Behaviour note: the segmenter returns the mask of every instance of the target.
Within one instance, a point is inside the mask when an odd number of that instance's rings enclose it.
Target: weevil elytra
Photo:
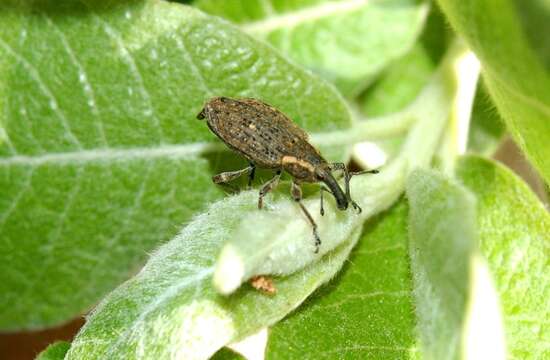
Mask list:
[[[346,210],[350,204],[360,212],[361,208],[351,199],[349,182],[352,176],[365,173],[378,173],[377,169],[350,173],[344,163],[328,163],[321,155],[319,151],[308,142],[308,135],[279,110],[263,102],[252,98],[234,99],[223,97],[216,97],[209,100],[197,116],[198,119],[206,119],[208,127],[230,148],[245,157],[249,161],[249,166],[241,170],[226,172],[213,176],[214,183],[222,184],[248,173],[248,185],[250,186],[254,178],[256,167],[275,171],[275,176],[263,185],[259,191],[258,208],[262,209],[264,197],[277,186],[283,170],[292,176],[291,195],[298,204],[312,227],[315,243],[315,250],[317,254],[321,242],[314,219],[302,203],[301,183],[324,183],[328,189],[321,185],[320,198],[320,213],[324,216],[323,199],[323,191],[333,194],[339,210]],[[336,169],[344,172],[345,190],[343,191],[332,174]]]

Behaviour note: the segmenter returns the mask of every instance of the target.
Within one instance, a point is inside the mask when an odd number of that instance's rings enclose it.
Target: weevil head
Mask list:
[[[346,210],[349,204],[348,199],[329,169],[325,166],[318,166],[315,171],[318,181],[321,181],[329,188],[335,199],[339,210]]]
[[[200,120],[202,120],[206,118],[206,114],[205,109],[204,107],[197,115],[196,118]]]
[[[209,118],[209,115],[217,109],[218,109],[224,104],[232,101],[232,99],[225,97],[215,97],[208,100],[203,107],[203,109],[197,114],[196,118],[200,120],[202,120],[206,118]]]

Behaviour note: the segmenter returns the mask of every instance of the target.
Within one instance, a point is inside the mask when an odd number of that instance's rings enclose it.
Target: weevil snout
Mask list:
[[[334,197],[336,198],[337,206],[339,210],[347,210],[348,206],[348,201],[345,197]]]
[[[318,169],[317,172],[317,178],[326,184],[328,188],[329,188],[335,199],[339,210],[346,210],[349,204],[348,200],[346,196],[335,179],[334,177],[328,169]]]

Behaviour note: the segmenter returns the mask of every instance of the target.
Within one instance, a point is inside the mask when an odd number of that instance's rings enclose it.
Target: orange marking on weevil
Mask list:
[[[283,156],[282,159],[282,163],[283,165],[292,164],[296,164],[310,172],[313,173],[315,172],[315,167],[310,163],[304,160],[296,158],[295,156]]]

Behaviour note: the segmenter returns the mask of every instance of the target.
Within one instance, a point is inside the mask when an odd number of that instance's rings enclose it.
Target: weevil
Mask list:
[[[350,203],[359,213],[361,209],[357,203],[350,198],[350,180],[352,176],[367,173],[378,173],[377,169],[350,173],[344,163],[328,163],[316,148],[309,143],[307,133],[280,111],[270,105],[253,98],[233,99],[225,97],[216,97],[207,101],[203,108],[197,116],[199,120],[206,119],[207,127],[231,149],[245,157],[250,165],[242,170],[224,172],[212,177],[215,184],[225,184],[247,173],[249,188],[254,178],[256,167],[275,171],[274,177],[265,183],[259,190],[258,209],[262,209],[264,197],[278,185],[283,170],[293,177],[291,185],[291,195],[301,209],[311,226],[315,242],[315,254],[319,251],[321,241],[317,231],[317,224],[302,202],[301,184],[323,182],[328,188],[320,186],[320,213],[324,216],[323,193],[328,192],[334,196],[338,209],[346,210]],[[332,173],[335,169],[343,171],[345,187],[343,191]]]

